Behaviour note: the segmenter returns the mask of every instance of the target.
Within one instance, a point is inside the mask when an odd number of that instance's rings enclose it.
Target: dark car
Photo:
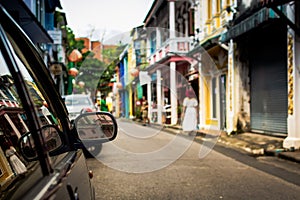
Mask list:
[[[41,55],[31,41],[0,4],[0,44],[1,48],[0,55],[0,146],[0,199],[94,199],[94,191],[91,183],[92,173],[88,170],[85,157],[82,150],[88,145],[98,145],[113,140],[117,134],[117,125],[115,119],[110,113],[94,112],[86,112],[76,117],[74,121],[69,119],[67,109],[63,100],[54,86],[54,82]]]

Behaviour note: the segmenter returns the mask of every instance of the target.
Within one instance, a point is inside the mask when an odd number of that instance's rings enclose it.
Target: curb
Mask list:
[[[298,154],[298,156],[296,156],[292,155],[296,152],[290,152],[286,151],[287,152],[282,152],[278,153],[277,157],[287,160],[294,161],[292,162],[300,163],[300,151],[297,152]]]
[[[219,137],[218,142],[220,144],[229,147],[253,157],[266,156],[272,156],[291,161],[298,163],[300,163],[300,150],[298,154],[294,152],[286,151],[287,150],[281,148],[277,149],[273,149],[257,148],[251,148],[246,146],[242,146],[236,145],[233,143],[225,139],[227,136],[222,135],[218,136],[210,134],[208,134],[202,131],[198,130],[196,136],[201,136],[199,137],[194,137],[195,141],[197,140],[204,141],[202,137],[208,138],[212,138]],[[164,127],[163,130],[168,132],[171,133],[176,134],[176,130],[181,130],[178,128],[168,127]]]

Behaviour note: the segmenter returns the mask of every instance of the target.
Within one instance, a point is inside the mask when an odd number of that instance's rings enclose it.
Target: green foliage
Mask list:
[[[89,90],[90,91],[94,91],[97,85],[99,77],[100,77],[103,72],[105,67],[103,62],[100,61],[94,58],[93,59],[94,53],[90,51],[86,51],[88,52],[82,54],[83,58],[82,60],[76,63],[76,67],[79,71],[81,74],[76,78],[76,82],[83,81],[85,84],[85,89]],[[74,34],[72,29],[66,26],[65,28],[67,33],[67,43],[66,50],[67,55],[69,55],[74,49],[78,49],[80,51],[84,48],[85,48],[83,40],[75,40],[75,34]],[[80,93],[84,91],[85,90],[76,85],[75,88],[78,93]]]
[[[119,61],[119,56],[126,46],[124,45],[119,45],[114,48],[110,48],[104,49],[102,54],[104,59],[105,63],[109,63],[101,75],[98,82],[97,86],[98,90],[103,91],[107,91],[111,88],[107,86],[110,82],[110,81],[115,73],[115,68],[117,64]]]
[[[104,63],[92,57],[92,55],[87,55],[86,57],[82,63],[79,71],[82,72],[82,75],[78,76],[77,81],[77,82],[81,81],[85,82],[85,88],[89,90],[89,91],[93,91],[96,89],[99,78],[100,77],[102,76],[106,68]]]
[[[102,52],[102,55],[104,59],[105,63],[110,63],[117,59],[118,59],[119,56],[124,49],[125,47],[124,45],[120,45],[115,47],[109,48],[104,48]]]
[[[67,45],[66,47],[67,55],[73,51],[71,50],[78,49],[79,51],[82,50],[84,47],[84,41],[82,40],[75,40],[75,34],[74,34],[72,29],[69,27],[65,26],[64,28],[65,28],[67,35]]]
[[[119,56],[126,46],[121,44],[117,45],[119,46],[103,49],[102,54],[104,59],[104,63],[95,58],[93,58],[94,54],[93,52],[89,51],[83,54],[83,59],[76,63],[76,67],[81,74],[76,78],[76,82],[83,81],[86,89],[92,92],[97,88],[99,90],[109,90],[108,84],[115,73],[115,67]],[[78,49],[80,52],[84,47],[84,40],[75,40],[75,36],[71,28],[64,26],[67,33],[67,43],[66,50],[68,55],[73,51],[71,50]],[[82,89],[77,86],[74,86],[78,92],[82,92]]]

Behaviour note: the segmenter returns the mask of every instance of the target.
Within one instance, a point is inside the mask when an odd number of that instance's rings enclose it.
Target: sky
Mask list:
[[[78,0],[60,0],[62,7],[62,12],[65,12],[68,25],[73,31],[76,37],[88,37],[94,40],[102,41],[105,44],[111,44],[121,40],[126,42],[126,38],[131,30],[135,27],[142,25],[145,18],[154,0],[84,0],[86,1]]]

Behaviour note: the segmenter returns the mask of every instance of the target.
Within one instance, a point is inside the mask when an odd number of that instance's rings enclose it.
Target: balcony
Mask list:
[[[191,38],[183,37],[177,37],[175,38],[171,38],[165,41],[160,48],[155,51],[154,53],[149,56],[148,61],[150,64],[151,65],[155,63],[156,62],[158,62],[164,58],[168,55],[168,52],[172,52],[180,55],[188,53],[192,48],[192,40]]]

